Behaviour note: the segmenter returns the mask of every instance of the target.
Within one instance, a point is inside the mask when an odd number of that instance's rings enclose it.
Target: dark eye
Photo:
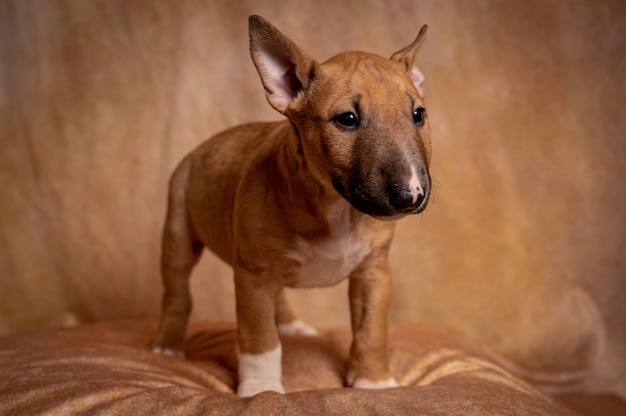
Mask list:
[[[425,108],[421,107],[418,108],[413,111],[413,120],[416,125],[421,126],[424,124],[425,118],[426,117]]]
[[[359,123],[358,120],[357,116],[352,112],[346,112],[340,114],[334,118],[334,121],[338,124],[344,127],[354,129],[352,128],[357,128]]]

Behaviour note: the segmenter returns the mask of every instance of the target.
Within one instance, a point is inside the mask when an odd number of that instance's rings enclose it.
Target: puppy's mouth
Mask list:
[[[379,191],[371,188],[366,185],[357,185],[348,190],[339,180],[334,180],[333,185],[336,191],[354,207],[358,211],[383,221],[393,221],[398,220],[408,215],[418,214],[424,211],[427,207],[430,194],[430,187],[425,187],[424,194],[414,200],[406,201],[400,201],[394,197],[390,187],[386,190]]]

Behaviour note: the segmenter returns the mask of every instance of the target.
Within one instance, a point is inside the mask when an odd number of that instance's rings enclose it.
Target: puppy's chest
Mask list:
[[[320,241],[312,242],[300,239],[296,242],[295,249],[288,254],[291,259],[296,260],[297,264],[291,271],[290,286],[303,288],[326,287],[335,285],[348,277],[351,273],[371,251],[370,241],[361,237],[357,229],[352,228],[348,218],[335,218],[329,237]]]

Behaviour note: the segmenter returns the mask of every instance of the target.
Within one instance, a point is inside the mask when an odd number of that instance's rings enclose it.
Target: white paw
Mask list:
[[[387,388],[398,387],[396,380],[392,377],[385,380],[371,381],[367,379],[356,379],[353,384],[353,388],[368,389],[382,389]]]
[[[349,387],[353,387],[355,382],[356,377],[356,373],[353,371],[349,371],[347,375],[346,376],[346,385]]]
[[[312,326],[301,320],[297,319],[285,324],[278,324],[277,326],[279,333],[286,335],[296,335],[313,336],[318,335],[318,331]]]
[[[255,396],[257,394],[267,391],[272,391],[277,392],[281,394],[285,393],[284,389],[281,383],[279,381],[278,383],[274,382],[272,383],[265,380],[250,380],[246,381],[240,382],[237,388],[237,395],[242,398]]]
[[[184,359],[186,354],[182,351],[176,349],[161,347],[163,346],[156,346],[152,348],[152,352],[158,354],[170,356]]]
[[[237,388],[237,394],[241,397],[248,397],[253,396],[264,391],[273,391],[284,394],[284,389],[281,382],[282,374],[282,366],[281,364],[282,350],[280,343],[274,350],[259,354],[254,354],[238,353],[239,369],[239,384]]]

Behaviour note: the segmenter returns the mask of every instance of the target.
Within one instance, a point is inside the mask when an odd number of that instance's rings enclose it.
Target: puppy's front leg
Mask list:
[[[255,273],[251,272],[239,264],[235,268],[235,280],[238,342],[239,382],[236,393],[241,397],[249,397],[268,390],[284,393],[282,382],[282,349],[275,322],[275,303],[276,295],[281,288],[263,279]]]
[[[348,385],[357,388],[384,388],[398,386],[389,369],[387,351],[387,315],[391,286],[391,273],[387,258],[387,253],[384,249],[382,253],[372,253],[350,277],[349,291],[353,337],[346,380]]]

